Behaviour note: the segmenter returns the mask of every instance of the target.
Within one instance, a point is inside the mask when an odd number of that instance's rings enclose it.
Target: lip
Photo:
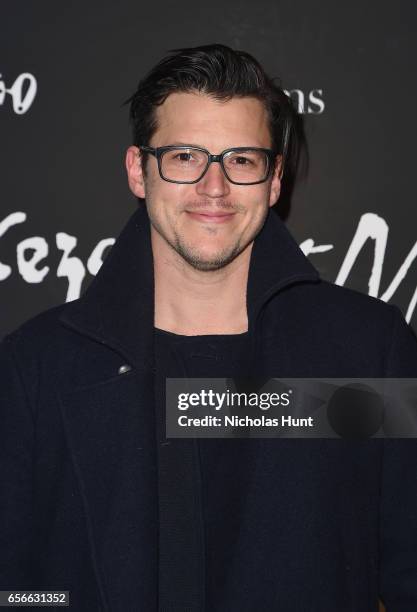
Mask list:
[[[199,213],[190,211],[186,211],[190,217],[198,221],[210,223],[225,223],[231,220],[235,213],[210,212],[203,213]]]

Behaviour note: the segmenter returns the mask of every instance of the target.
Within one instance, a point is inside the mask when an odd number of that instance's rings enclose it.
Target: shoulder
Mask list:
[[[379,326],[392,325],[395,318],[402,315],[398,307],[394,305],[390,305],[375,297],[326,281],[321,280],[315,283],[302,283],[294,285],[291,289],[291,300],[296,308],[301,309],[305,315],[320,322],[325,317],[327,324],[338,324],[343,323],[345,327],[367,326],[372,322]]]
[[[417,372],[417,341],[411,328],[406,322],[398,306],[388,304],[377,298],[321,280],[314,283],[299,283],[289,287],[271,301],[265,314],[265,331],[271,338],[278,338],[289,346],[297,348],[298,354],[303,356],[306,360],[321,359],[327,372],[331,366],[342,372],[356,372],[363,377],[365,371],[370,376],[415,376]]]
[[[27,348],[34,344],[39,350],[45,349],[50,345],[62,340],[66,335],[66,330],[59,319],[70,307],[75,302],[69,302],[52,307],[47,309],[28,319],[11,332],[4,337],[3,342],[16,346],[17,348],[22,347]]]
[[[378,298],[357,291],[328,282],[322,281],[315,287],[311,287],[309,294],[309,303],[316,318],[325,316],[329,329],[342,329],[346,338],[357,338],[358,342],[384,340],[389,350],[392,343],[398,335],[407,336],[411,339],[416,339],[413,330],[407,323],[401,310],[394,304],[388,304]]]
[[[5,336],[0,344],[1,351],[5,358],[13,361],[16,367],[21,373],[21,378],[32,382],[41,378],[47,381],[57,380],[64,372],[68,372],[77,361],[77,357],[83,349],[83,337],[69,329],[60,321],[61,316],[69,310],[75,302],[68,302],[48,309],[34,316],[23,323],[16,329]]]

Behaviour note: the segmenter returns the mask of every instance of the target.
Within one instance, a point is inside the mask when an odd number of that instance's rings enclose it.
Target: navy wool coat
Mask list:
[[[70,609],[83,612],[259,612],[377,612],[378,596],[384,601],[388,612],[417,612],[417,441],[374,439],[358,442],[324,439],[172,440],[166,445],[155,429],[154,402],[158,364],[154,362],[153,328],[154,300],[153,265],[148,216],[142,202],[116,241],[98,273],[80,299],[44,311],[7,336],[0,345],[0,487],[0,590],[70,590]],[[321,280],[275,213],[271,210],[252,250],[247,291],[250,348],[246,359],[249,370],[273,377],[417,377],[417,342],[397,307]],[[162,476],[159,464],[175,466],[170,479]]]

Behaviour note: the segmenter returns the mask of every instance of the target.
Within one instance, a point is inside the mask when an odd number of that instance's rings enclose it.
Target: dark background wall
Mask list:
[[[123,160],[130,138],[126,107],[121,106],[145,72],[171,48],[219,42],[249,51],[262,62],[272,76],[278,76],[295,101],[304,119],[311,160],[308,177],[295,189],[287,224],[306,252],[316,248],[309,256],[324,277],[399,305],[407,319],[416,329],[417,265],[415,175],[415,146],[417,89],[415,75],[416,38],[414,34],[415,12],[412,2],[321,2],[268,1],[152,2],[93,0],[86,2],[15,2],[2,0],[0,27],[0,337],[33,315],[49,307],[79,296],[97,271],[101,256],[115,238],[137,205],[126,184]]]

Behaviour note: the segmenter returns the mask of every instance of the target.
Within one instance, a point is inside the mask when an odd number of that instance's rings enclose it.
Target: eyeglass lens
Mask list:
[[[170,180],[177,181],[191,182],[196,181],[201,177],[206,169],[208,162],[208,156],[205,152],[191,148],[186,149],[172,149],[165,151],[161,158],[161,170],[164,177]],[[263,180],[266,176],[268,171],[268,157],[265,152],[252,149],[248,149],[244,151],[230,151],[225,154],[223,158],[224,167],[227,175],[230,180],[240,183],[251,183]]]

